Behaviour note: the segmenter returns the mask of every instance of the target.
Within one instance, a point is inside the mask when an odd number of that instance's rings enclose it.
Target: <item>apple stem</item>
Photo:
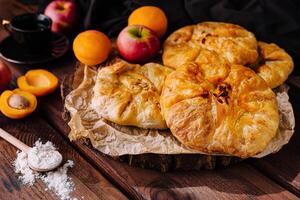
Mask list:
[[[142,35],[142,29],[144,28],[140,27],[139,26],[139,31],[138,36],[141,37]]]

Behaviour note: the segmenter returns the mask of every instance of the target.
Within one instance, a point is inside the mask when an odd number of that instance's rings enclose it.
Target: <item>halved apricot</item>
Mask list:
[[[19,119],[27,116],[33,112],[36,108],[37,104],[37,100],[35,96],[34,95],[30,93],[25,91],[21,91],[20,89],[16,89],[12,91],[11,90],[7,90],[2,93],[0,97],[0,111],[6,116],[13,119]]]
[[[57,88],[58,84],[58,80],[56,76],[50,72],[46,70],[41,69],[38,69],[34,70],[29,70],[24,76],[20,76],[17,80],[18,87],[22,90],[25,91],[29,92],[35,95],[36,96],[44,96],[52,92]]]

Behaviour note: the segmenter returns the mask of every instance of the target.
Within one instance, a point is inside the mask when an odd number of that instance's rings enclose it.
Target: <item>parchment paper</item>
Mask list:
[[[90,104],[93,93],[93,88],[95,84],[95,80],[97,73],[97,69],[85,66],[80,66],[74,76],[76,88],[68,94],[65,100],[65,107],[70,113],[71,119],[68,123],[71,129],[69,136],[70,140],[89,139],[93,147],[105,154],[112,156],[119,156],[127,154],[135,155],[138,154],[150,153],[165,154],[207,154],[200,151],[190,149],[184,146],[174,138],[169,130],[164,131],[156,130],[147,130],[135,127],[122,126],[109,122],[102,118],[91,108]],[[281,149],[283,145],[287,144],[294,132],[295,121],[292,107],[289,101],[289,97],[287,93],[288,87],[287,85],[282,85],[274,91],[276,93],[280,114],[280,125],[277,134],[268,145],[264,151],[254,157],[259,158],[275,152]],[[212,154],[215,155],[222,155],[220,154]]]

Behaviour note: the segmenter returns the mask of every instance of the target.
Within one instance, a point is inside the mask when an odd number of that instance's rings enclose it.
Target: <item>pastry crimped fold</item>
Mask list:
[[[277,87],[285,82],[292,71],[293,71],[294,65],[293,61],[290,55],[277,45],[273,43],[269,43],[261,42],[262,41],[258,42],[258,46],[259,56],[258,63],[252,67],[256,72],[259,76],[263,78],[269,86],[269,87],[273,88]]]
[[[240,65],[230,65],[218,63],[206,64],[197,64],[193,62],[182,66],[167,76],[161,96],[161,105],[163,114],[167,124],[173,134],[180,142],[188,147],[208,153],[214,153],[227,154],[244,158],[256,155],[264,150],[267,145],[276,134],[279,123],[279,117],[277,104],[275,95],[262,78],[257,75],[250,69]]]
[[[239,64],[243,65],[256,62],[258,56],[257,47],[257,42],[254,34],[237,25],[227,23],[215,22],[204,22],[194,25],[190,25],[179,29],[171,34],[166,40],[163,47],[163,53],[162,57],[164,65],[174,68],[176,68],[190,61],[194,61],[198,63],[198,59],[204,60],[200,57],[206,56],[206,59],[213,60],[218,56],[225,60],[231,64]],[[213,54],[212,57],[206,54]]]
[[[147,129],[147,128],[154,129],[167,129],[165,121],[162,116],[159,102],[162,86],[166,76],[173,70],[155,63],[149,63],[142,66],[135,64],[131,64],[121,60],[113,64],[100,69],[97,75],[96,83],[93,89],[94,95],[92,99],[92,106],[100,116],[109,121],[122,125],[128,125],[135,126]]]

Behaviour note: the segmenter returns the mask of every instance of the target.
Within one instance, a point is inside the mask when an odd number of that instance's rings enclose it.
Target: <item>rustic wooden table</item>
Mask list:
[[[71,143],[68,139],[69,126],[62,120],[63,103],[60,96],[59,90],[49,96],[38,99],[38,109],[31,116],[21,120],[11,120],[0,114],[0,127],[9,132],[30,146],[39,138],[45,141],[52,140],[62,153],[64,158],[74,160],[75,166],[69,173],[76,185],[74,197],[84,196],[86,200],[105,199],[213,199],[298,199],[300,195],[300,135],[296,131],[289,144],[277,153],[261,159],[249,160],[224,169],[195,171],[186,172],[182,171],[167,173],[161,173],[156,171],[134,168],[114,160],[80,143]],[[12,162],[16,157],[16,148],[0,139],[0,199],[58,199],[53,192],[45,190],[45,185],[39,181],[32,187],[22,186],[18,180],[18,175],[14,173]],[[11,86],[13,88],[17,76],[34,67],[40,67],[48,69],[58,76],[61,82],[65,75],[73,72],[76,60],[70,51],[66,56],[51,63],[35,66],[16,65],[7,63],[13,72],[14,80]],[[35,6],[25,6],[18,1],[0,0],[0,18],[10,19],[14,15],[26,12],[33,12],[37,10]],[[298,77],[292,77],[289,82],[291,86],[290,97],[294,107],[296,122],[300,122],[300,92],[300,82]],[[0,40],[6,37],[7,33],[0,29]]]

